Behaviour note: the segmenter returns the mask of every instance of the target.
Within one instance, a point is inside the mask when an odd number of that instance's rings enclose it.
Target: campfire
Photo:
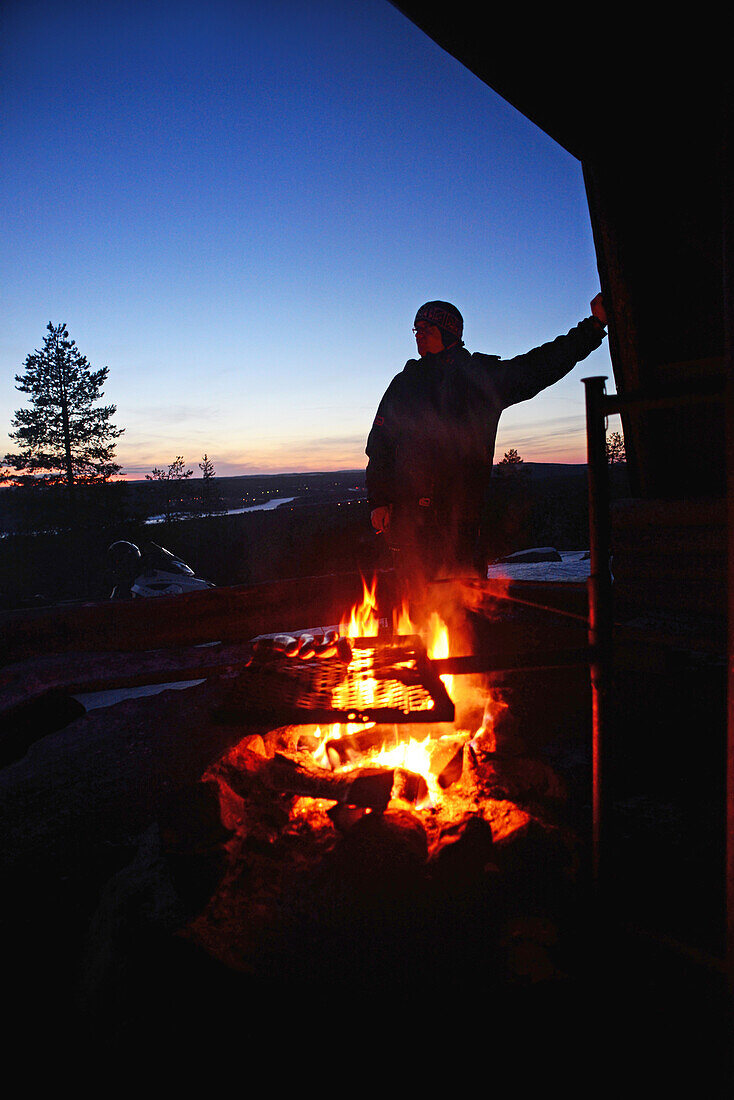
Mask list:
[[[392,632],[387,634],[378,617],[375,587],[364,584],[363,599],[338,626],[255,639],[253,660],[233,686],[218,716],[231,721],[289,715],[287,745],[267,771],[273,782],[295,784],[284,788],[300,796],[292,812],[306,814],[322,788],[325,800],[343,802],[360,796],[362,809],[384,812],[394,800],[437,810],[448,800],[448,790],[460,779],[469,742],[486,742],[488,731],[484,723],[476,730],[456,729],[453,695],[459,686],[456,676],[434,674],[431,661],[450,656],[449,629],[437,613],[431,614],[424,638],[419,634],[404,605],[393,617]],[[492,710],[489,693],[484,717],[489,720]]]
[[[230,831],[227,868],[216,892],[186,933],[230,967],[256,974],[288,971],[305,977],[310,966],[333,970],[335,943],[343,966],[345,934],[356,957],[348,926],[360,923],[358,958],[364,960],[365,942],[383,938],[385,919],[404,921],[407,904],[412,928],[421,913],[421,929],[443,925],[437,914],[458,888],[482,895],[482,920],[489,919],[485,893],[505,866],[517,861],[519,844],[557,847],[560,832],[548,826],[538,805],[562,798],[555,775],[543,765],[516,753],[498,752],[495,727],[505,710],[504,702],[474,677],[437,675],[432,662],[450,657],[455,644],[442,617],[434,613],[421,633],[402,607],[389,624],[379,618],[374,585],[364,584],[363,600],[336,625],[255,639],[248,667],[234,672],[218,711],[219,720],[242,725],[243,739],[202,776],[217,791],[223,825]],[[462,726],[456,713],[480,716],[471,726]],[[370,934],[365,933],[365,912],[370,912]]]

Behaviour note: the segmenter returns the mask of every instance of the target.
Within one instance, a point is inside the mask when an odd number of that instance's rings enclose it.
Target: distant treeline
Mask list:
[[[207,484],[202,478],[172,481],[149,480],[108,482],[103,484],[77,485],[71,493],[62,486],[17,487],[0,490],[0,533],[34,533],[93,527],[116,527],[121,524],[141,522],[149,517],[165,515],[173,519],[189,516],[210,515],[237,509],[260,506],[277,497],[296,498],[300,505],[365,497],[365,470],[354,470],[325,473],[306,473],[215,477]]]

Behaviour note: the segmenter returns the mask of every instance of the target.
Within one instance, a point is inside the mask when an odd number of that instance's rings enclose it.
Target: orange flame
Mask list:
[[[371,588],[362,577],[363,591],[363,602],[352,607],[349,617],[340,623],[339,630],[341,635],[349,638],[378,636],[379,630],[379,621],[376,596],[377,578],[373,579]],[[448,628],[437,612],[433,612],[430,617],[425,640],[426,647],[429,658],[438,659],[448,657],[450,652]],[[407,605],[404,601],[401,606],[393,612],[393,633],[397,635],[409,635],[419,633],[410,616]],[[441,679],[450,695],[454,686],[454,677],[445,674]],[[364,701],[367,706],[371,700],[365,697]]]
[[[408,635],[417,633],[415,627],[410,617],[407,605],[403,603],[400,608],[395,610],[393,614],[393,632],[398,635]]]
[[[379,624],[376,593],[377,578],[373,579],[372,587],[368,588],[367,582],[363,579],[363,599],[361,603],[354,605],[348,619],[339,624],[339,632],[341,636],[350,638],[361,637],[372,637],[378,634]]]
[[[429,658],[434,659],[446,658],[450,655],[449,634],[446,624],[437,613],[433,612],[430,617],[427,644],[427,650]],[[454,687],[454,677],[450,675],[443,675],[441,679],[450,697]]]
[[[429,735],[423,740],[412,739],[392,748],[382,750],[372,757],[374,763],[389,767],[401,767],[420,774],[425,778],[432,795],[440,795],[435,778],[430,771]],[[379,634],[379,621],[376,592],[377,578],[370,585],[362,577],[363,595],[361,603],[355,604],[340,623],[339,632],[344,638],[375,637]],[[427,652],[430,658],[438,659],[449,655],[449,633],[445,623],[435,611],[430,617],[427,629],[423,633]],[[315,755],[319,763],[326,763],[325,745],[327,740],[343,737],[365,727],[358,724],[334,724],[327,731],[317,730],[321,743]],[[397,635],[412,635],[421,633],[411,619],[407,605],[403,603],[393,614],[393,633]],[[368,696],[370,691],[374,692],[376,682],[367,677],[360,685],[363,691],[363,704],[366,710],[372,700]],[[442,680],[450,694],[453,688],[453,676],[443,676]]]

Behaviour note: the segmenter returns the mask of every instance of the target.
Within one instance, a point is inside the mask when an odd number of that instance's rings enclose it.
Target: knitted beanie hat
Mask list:
[[[414,325],[421,321],[438,327],[444,337],[444,346],[448,346],[457,341],[461,341],[463,330],[463,317],[457,308],[449,303],[441,301],[435,301],[424,304],[418,311],[415,318]]]

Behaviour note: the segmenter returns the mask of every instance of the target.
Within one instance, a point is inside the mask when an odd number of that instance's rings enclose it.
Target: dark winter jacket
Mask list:
[[[409,362],[390,384],[381,401],[366,446],[368,461],[366,477],[370,508],[393,503],[395,512],[409,515],[418,506],[431,512],[441,526],[477,525],[492,468],[496,434],[500,415],[505,408],[530,398],[557,381],[601,344],[604,330],[593,318],[586,318],[565,335],[512,359],[470,352],[461,345]]]

